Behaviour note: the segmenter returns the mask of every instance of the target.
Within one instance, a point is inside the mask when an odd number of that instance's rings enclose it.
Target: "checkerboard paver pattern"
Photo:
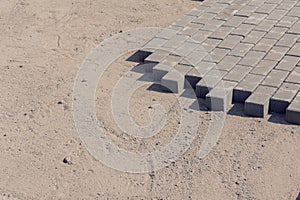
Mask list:
[[[146,44],[142,50],[152,53],[144,61],[158,64],[148,71],[153,71],[155,81],[159,81],[174,92],[181,92],[185,87],[186,83],[190,83],[199,98],[206,98],[207,107],[213,110],[227,110],[229,105],[233,103],[244,103],[244,110],[247,115],[258,117],[265,117],[269,112],[285,113],[287,122],[300,124],[300,4],[298,0],[207,0],[183,16]],[[212,99],[220,103],[216,107],[211,106]]]

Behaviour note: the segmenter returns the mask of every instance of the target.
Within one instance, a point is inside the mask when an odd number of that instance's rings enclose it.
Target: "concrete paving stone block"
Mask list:
[[[278,21],[282,19],[288,12],[287,10],[277,9],[273,10],[267,17],[267,19],[273,20],[277,20]]]
[[[235,28],[240,26],[247,18],[248,17],[234,16],[233,17],[226,21],[227,22],[222,25],[224,26],[231,27],[235,27]]]
[[[254,13],[246,19],[244,23],[246,24],[250,24],[257,25],[262,21],[269,15],[266,14]]]
[[[295,97],[298,91],[299,90],[290,90],[280,87],[272,97],[271,96],[270,103],[270,112],[282,113],[286,113],[285,112],[287,108]]]
[[[145,62],[151,62],[158,63],[163,61],[170,53],[170,52],[158,49],[156,50],[150,55],[146,58],[145,57]]]
[[[148,73],[153,73],[153,68],[158,64],[156,63],[144,63],[145,67],[145,72]]]
[[[265,55],[265,53],[263,52],[253,51],[249,51],[246,55],[239,63],[241,65],[249,66],[254,67],[262,60]]]
[[[266,33],[261,31],[254,31],[256,30],[252,31],[241,41],[244,43],[256,44],[257,43],[261,40]]]
[[[259,85],[254,92],[255,93],[260,93],[265,94],[271,96],[275,94],[275,92],[279,89],[277,88],[268,86],[260,85]]]
[[[177,71],[173,69],[172,70],[168,72],[165,76],[163,76],[161,80],[161,84],[163,87],[165,89],[174,93],[181,93],[184,88],[184,84],[185,80],[184,75],[181,74]]]
[[[218,3],[214,4],[215,5],[211,7],[206,10],[206,12],[211,13],[218,14],[223,11],[227,6],[228,8],[228,5],[226,4],[216,4]]]
[[[278,3],[277,9],[287,10],[291,10],[293,8],[297,1],[285,1],[281,2],[279,5]]]
[[[269,60],[280,61],[288,51],[289,49],[288,47],[284,47],[274,46],[267,54],[264,59]]]
[[[237,63],[241,60],[241,58],[234,56],[226,56],[216,65],[217,69],[225,71],[229,71],[228,72],[233,68],[235,67]]]
[[[208,37],[212,39],[217,39],[222,40],[226,38],[232,31],[235,28],[231,27],[221,27],[219,28]]]
[[[300,15],[300,7],[298,6],[294,6],[290,11],[288,14],[288,16],[299,17]]]
[[[298,18],[296,17],[285,16],[274,26],[281,27],[290,28],[297,22]]]
[[[261,85],[273,87],[279,88],[287,77],[289,73],[290,72],[279,70],[272,70],[267,76],[264,81],[263,81]]]
[[[254,29],[258,31],[262,31],[266,32],[270,31],[276,24],[278,22],[274,20],[270,20],[266,19],[262,21],[254,28]]]
[[[230,33],[233,35],[236,35],[245,37],[247,35],[255,28],[255,25],[247,24],[242,24]]]
[[[206,11],[202,10],[199,10],[198,8],[194,8],[187,13],[186,14],[186,15],[193,16],[197,16],[197,17],[204,13]]]
[[[285,56],[281,61],[276,67],[275,69],[287,71],[292,71],[300,61],[300,57],[289,56]]]
[[[253,70],[249,73],[254,74],[266,76],[274,69],[278,62],[277,61],[267,60],[262,60],[258,65],[253,68]]]
[[[209,55],[208,55],[202,60],[210,62],[218,63],[227,55],[230,50],[226,49],[215,48],[214,50],[209,53]]]
[[[205,40],[202,44],[202,45],[207,52],[210,52],[216,48],[217,46],[221,41],[222,40],[215,39],[211,39],[209,38]]]
[[[165,43],[162,47],[162,48],[170,51],[171,52],[173,51],[185,41],[189,38],[189,36],[183,35],[176,35],[173,37]]]
[[[288,28],[280,27],[273,27],[264,37],[266,38],[279,40],[288,30]]]
[[[300,57],[300,43],[295,43],[295,44],[287,54],[293,56],[295,56]]]
[[[296,42],[300,37],[300,35],[290,34],[285,34],[276,44],[276,46],[282,46],[291,48]]]
[[[249,73],[252,69],[252,67],[243,66],[239,65],[237,65],[225,76],[224,76],[223,80],[225,80],[235,82],[240,82],[248,73],[249,75]]]
[[[257,51],[267,52],[276,44],[277,40],[276,39],[272,39],[264,38],[262,39],[254,46],[252,50]]]
[[[167,41],[168,43],[168,40],[167,39],[159,38],[156,37],[152,39],[142,48],[147,49],[158,49],[163,46]]]
[[[285,82],[279,87],[286,90],[292,90],[296,91],[300,90],[300,84],[292,83]]]
[[[171,25],[167,28],[175,31],[181,31],[183,28],[184,27],[173,25]]]
[[[171,67],[170,66],[159,63],[160,64],[158,64],[154,67],[153,68],[153,73],[154,81],[160,82],[162,78],[163,77],[173,68]]]
[[[188,25],[186,26],[182,29],[182,30],[178,32],[178,35],[186,35],[191,37],[193,35],[200,30],[197,29],[199,28],[193,28]]]
[[[288,33],[295,34],[300,34],[300,21],[299,20],[289,29]]]
[[[208,13],[206,12],[204,13],[198,17],[192,20],[193,23],[205,24],[210,20],[211,20],[217,15],[213,13]]]
[[[197,43],[201,43],[205,41],[212,33],[213,32],[209,31],[200,30],[193,35],[192,36],[188,41]]]
[[[226,21],[227,21],[233,16],[236,11],[237,10],[231,7],[225,9],[216,16],[215,19]]]
[[[262,93],[258,93],[254,92],[254,93],[250,95],[250,96],[245,102],[244,106],[244,110],[245,114],[251,116],[255,117],[259,117],[263,118],[267,116],[269,109],[270,96]]]
[[[247,5],[260,7],[261,6],[265,3],[265,1],[257,0],[251,0],[253,1],[248,1]]]
[[[255,13],[266,14],[270,14],[277,6],[277,4],[274,4],[266,3],[264,4],[255,10]]]
[[[193,69],[194,69],[194,67],[186,65],[179,64],[175,66],[174,69],[175,70],[180,74],[182,74],[185,78],[184,84],[184,88],[189,88],[193,86],[188,82],[187,78],[186,78],[189,72]],[[196,83],[195,84],[196,86]]]
[[[216,86],[216,87],[211,90],[206,96],[206,107],[212,111],[226,111],[232,103],[233,89],[237,84],[238,83],[227,81],[225,81],[221,80]]]
[[[188,55],[196,49],[199,45],[199,44],[191,42],[188,42],[186,41],[182,43],[179,47],[175,49],[173,53],[174,53],[180,56],[186,56]]]
[[[178,31],[166,28],[167,29],[164,29],[159,33],[155,36],[158,38],[160,38],[168,40],[175,36],[176,35]]]
[[[192,68],[186,75],[185,77],[190,86],[195,89],[196,88],[196,84],[202,79],[204,75],[208,73],[211,69],[211,68],[206,71],[205,73],[201,72],[199,68],[199,71],[198,68]],[[208,69],[206,68],[202,68],[202,70],[203,72],[203,69]]]
[[[198,30],[198,31],[205,25],[203,24],[199,24],[191,22],[192,23],[189,23],[186,27],[194,28]]]
[[[205,58],[208,54],[207,52],[199,51],[195,50],[193,51],[188,55],[185,57],[185,61],[190,65],[195,66]]]
[[[234,88],[233,97],[233,102],[244,103],[248,97],[252,94],[265,77],[266,76],[259,75],[249,74]]]
[[[234,56],[243,57],[252,49],[254,45],[252,44],[240,43],[232,49],[229,53],[229,55]]]
[[[173,67],[179,63],[182,59],[182,57],[177,55],[168,55],[168,56],[164,58],[164,59],[161,63],[165,65],[167,65]]]
[[[172,25],[184,27],[198,17],[194,16],[191,16],[185,15],[184,16],[180,18],[172,24]]]
[[[235,16],[246,17],[250,17],[258,8],[257,6],[245,5],[241,8],[243,9],[237,10],[239,11],[234,14]]]
[[[225,21],[213,19],[211,20],[204,25],[201,29],[202,30],[210,31],[212,32],[216,31],[220,26],[221,28],[221,25],[225,23]]]
[[[212,69],[214,70],[209,71],[196,85],[196,90],[195,90],[197,97],[201,98],[205,98],[205,97],[209,92],[210,91],[219,83],[227,72],[222,71]]]
[[[229,50],[233,49],[236,45],[240,43],[240,41],[244,38],[241,36],[233,35],[229,35],[217,46],[220,48],[229,49]]]
[[[289,106],[286,111],[286,121],[290,122],[291,123],[300,125],[300,93],[298,93],[296,97]]]
[[[300,84],[300,67],[295,67],[293,70],[286,79],[285,82],[293,83],[296,84]]]

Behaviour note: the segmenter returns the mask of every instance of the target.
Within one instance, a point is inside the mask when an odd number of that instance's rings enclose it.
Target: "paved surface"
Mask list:
[[[227,110],[229,105],[233,103],[244,103],[244,110],[247,115],[258,117],[265,117],[269,112],[285,113],[287,122],[300,124],[300,1],[294,0],[207,0],[173,23],[169,28],[164,30],[145,45],[143,51],[148,52],[145,62],[157,63],[152,69],[147,69],[148,73],[153,71],[155,81],[159,82],[173,92],[177,93],[183,90],[188,83],[194,88],[198,97],[206,99],[207,107],[213,110]],[[217,102],[213,107],[210,102]]]

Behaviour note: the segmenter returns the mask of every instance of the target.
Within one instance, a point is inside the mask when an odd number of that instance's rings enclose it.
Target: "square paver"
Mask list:
[[[244,103],[248,97],[252,94],[265,77],[260,75],[248,74],[234,89],[233,97],[233,101],[236,102],[240,103]]]

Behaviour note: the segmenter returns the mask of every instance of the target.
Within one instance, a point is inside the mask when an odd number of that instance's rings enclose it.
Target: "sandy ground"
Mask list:
[[[210,120],[210,114],[204,111],[200,116],[202,120],[201,130],[190,150],[170,166],[151,174],[131,174],[117,171],[107,167],[93,158],[82,144],[73,123],[72,101],[73,85],[80,65],[89,52],[102,41],[117,33],[139,27],[166,27],[184,13],[200,3],[188,0],[128,0],[124,3],[118,0],[85,1],[3,0],[0,4],[0,70],[1,91],[0,104],[0,198],[9,199],[292,199],[296,199],[300,190],[300,126],[286,124],[280,114],[266,119],[255,119],[244,116],[241,111],[242,106],[236,106],[229,112],[223,132],[218,144],[206,158],[201,160],[196,157],[200,142]],[[108,104],[113,86],[119,77],[133,67],[134,63],[124,62],[125,55],[113,64],[99,83],[96,106],[99,123],[107,129],[107,133],[113,141],[133,151],[152,150],[155,145],[162,146],[171,138],[178,120],[176,102],[173,95],[149,90],[145,87],[141,88],[133,95],[130,106],[136,122],[144,125],[149,119],[145,112],[155,100],[165,106],[166,110],[170,110],[167,127],[156,137],[143,141],[124,136],[113,122],[109,108],[102,106]],[[63,161],[67,156],[72,162],[66,165]]]

